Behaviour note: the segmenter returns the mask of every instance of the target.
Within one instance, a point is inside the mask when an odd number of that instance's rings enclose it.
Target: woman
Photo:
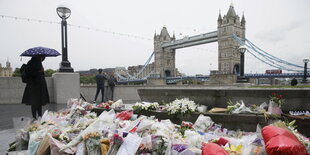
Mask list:
[[[32,115],[34,119],[37,119],[37,113],[40,118],[42,115],[42,105],[46,105],[49,101],[49,95],[48,93],[46,81],[44,75],[44,69],[42,65],[42,60],[43,62],[45,58],[46,57],[41,55],[38,55],[34,56],[28,61],[27,66],[26,73],[27,71],[27,76],[29,76],[29,80],[24,91],[22,102],[22,103],[27,105],[31,105]]]

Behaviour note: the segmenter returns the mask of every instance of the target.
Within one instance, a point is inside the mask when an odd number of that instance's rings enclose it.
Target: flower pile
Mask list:
[[[213,122],[210,117],[201,114],[198,118],[195,123],[187,122],[182,122],[180,125],[172,123],[169,119],[165,120],[159,120],[154,117],[148,117],[141,114],[138,118],[130,119],[122,119],[121,114],[132,115],[132,111],[123,111],[116,114],[113,108],[109,111],[104,111],[98,116],[86,109],[88,104],[82,104],[76,101],[70,101],[70,105],[69,109],[56,112],[45,112],[41,120],[36,121],[24,128],[27,134],[30,138],[26,139],[26,144],[22,147],[16,147],[24,144],[17,141],[10,145],[11,150],[22,148],[28,149],[26,154],[47,154],[49,151],[52,154],[76,154],[103,155],[130,154],[144,155],[151,154],[161,155],[164,154],[201,154],[204,143],[213,144],[227,153],[236,154],[264,154],[265,146],[260,133],[228,130],[220,125]],[[186,114],[196,111],[197,106],[194,102],[187,99],[181,99],[173,102],[166,107],[172,112],[171,107],[175,107],[179,112],[175,111],[173,114],[181,113]],[[310,153],[309,140],[297,132],[294,128],[294,122],[290,122],[288,127],[307,148]],[[208,152],[213,150],[207,149],[203,150]]]
[[[167,111],[169,115],[178,116],[185,116],[197,111],[197,107],[198,107],[195,102],[188,99],[189,98],[184,98],[182,99],[177,99],[170,103],[166,105],[166,111]]]

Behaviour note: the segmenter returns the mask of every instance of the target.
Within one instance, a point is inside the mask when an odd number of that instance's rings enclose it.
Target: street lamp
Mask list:
[[[71,66],[70,62],[68,61],[67,44],[67,24],[66,19],[70,17],[71,13],[71,11],[70,9],[66,7],[60,6],[59,8],[58,6],[56,10],[58,15],[62,20],[61,22],[61,26],[62,48],[62,63],[61,61],[59,72],[72,72],[74,71],[72,67]]]
[[[305,58],[303,59],[304,65],[304,76],[302,82],[303,83],[307,83],[307,63],[309,62],[309,58]]]
[[[239,47],[240,57],[240,77],[243,78],[244,76],[244,54],[246,51],[246,47],[247,46],[243,45]]]

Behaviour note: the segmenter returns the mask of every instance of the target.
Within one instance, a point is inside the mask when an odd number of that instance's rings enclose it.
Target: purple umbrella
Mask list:
[[[31,57],[37,55],[43,55],[47,57],[55,57],[60,55],[60,53],[54,49],[43,47],[33,47],[35,48],[31,48],[22,53],[20,56],[29,56]]]

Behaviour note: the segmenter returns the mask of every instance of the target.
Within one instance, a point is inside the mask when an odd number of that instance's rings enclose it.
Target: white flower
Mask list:
[[[170,114],[175,114],[179,113],[183,114],[196,111],[197,107],[197,105],[193,102],[195,101],[191,101],[187,98],[184,98],[180,100],[178,99],[177,99],[170,103],[166,105],[167,112]]]

